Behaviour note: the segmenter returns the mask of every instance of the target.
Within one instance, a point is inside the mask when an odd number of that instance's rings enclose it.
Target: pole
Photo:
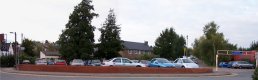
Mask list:
[[[187,37],[187,42],[186,51],[186,55],[187,57],[188,49],[188,34]]]

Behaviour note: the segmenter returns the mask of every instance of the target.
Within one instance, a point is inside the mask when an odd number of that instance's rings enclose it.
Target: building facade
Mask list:
[[[124,49],[118,53],[123,57],[124,57],[132,59],[137,59],[143,55],[145,54],[146,55],[150,55],[154,54],[152,52],[152,47],[148,45],[148,43],[146,40],[144,43],[136,42],[127,41],[123,41],[123,43],[122,43],[124,47]]]

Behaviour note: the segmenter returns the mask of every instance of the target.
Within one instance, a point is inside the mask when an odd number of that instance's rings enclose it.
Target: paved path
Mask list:
[[[68,73],[48,72],[43,72],[23,71],[18,71],[8,68],[10,69],[1,69],[0,80],[158,80],[183,80],[250,80],[252,79],[251,76],[254,70],[252,69],[246,69],[242,70],[238,69],[219,69],[219,71],[214,73],[202,74],[95,74],[75,73]],[[232,72],[234,74],[229,75],[228,72]]]

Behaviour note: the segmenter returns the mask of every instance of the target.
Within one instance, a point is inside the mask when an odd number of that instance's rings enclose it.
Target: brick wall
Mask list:
[[[69,72],[86,73],[143,73],[147,74],[152,73],[158,74],[156,73],[169,73],[176,74],[181,73],[179,74],[190,73],[209,73],[213,72],[212,69],[208,68],[192,68],[194,69],[186,68],[188,69],[182,68],[158,68],[140,67],[105,67],[99,66],[101,67],[85,66],[71,66],[53,65],[19,65],[19,69],[21,70],[28,71],[38,71],[55,72]]]

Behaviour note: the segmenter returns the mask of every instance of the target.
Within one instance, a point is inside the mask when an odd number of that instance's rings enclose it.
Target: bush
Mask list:
[[[256,68],[253,75],[252,76],[253,80],[258,80],[258,68]]]
[[[0,67],[13,67],[15,64],[15,56],[13,55],[10,55],[6,56],[1,56],[0,59],[0,63],[1,63]]]
[[[22,64],[22,61],[25,60],[29,60],[31,64],[34,64],[36,59],[36,57],[32,57],[25,54],[21,54],[19,58],[20,64]]]

